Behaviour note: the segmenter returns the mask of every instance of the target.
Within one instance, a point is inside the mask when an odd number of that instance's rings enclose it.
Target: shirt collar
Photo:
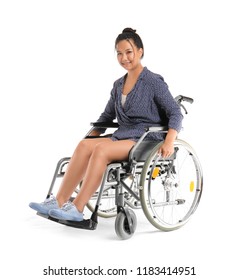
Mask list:
[[[147,73],[148,71],[147,67],[144,67],[138,78],[138,80],[143,79]],[[128,74],[126,74],[120,78],[120,84],[123,84],[126,76]]]

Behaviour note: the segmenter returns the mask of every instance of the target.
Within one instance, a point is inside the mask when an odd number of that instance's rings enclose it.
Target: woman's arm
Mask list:
[[[180,106],[177,103],[171,94],[168,88],[167,84],[163,83],[161,80],[157,80],[156,88],[155,101],[157,104],[158,108],[160,108],[165,111],[166,116],[168,119],[168,132],[163,143],[160,148],[158,152],[161,153],[164,158],[171,156],[174,152],[174,142],[182,126],[182,122],[183,116],[181,112]]]
[[[178,133],[177,132],[175,129],[170,128],[163,143],[158,151],[158,153],[162,155],[163,159],[164,158],[171,156],[174,152],[174,142],[176,138]]]

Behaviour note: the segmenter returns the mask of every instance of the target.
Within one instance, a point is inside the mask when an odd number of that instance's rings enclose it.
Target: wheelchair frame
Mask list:
[[[105,217],[111,217],[116,216],[115,225],[115,230],[119,238],[124,239],[130,238],[134,233],[136,228],[137,222],[136,216],[132,209],[142,208],[145,215],[150,222],[157,228],[164,231],[174,230],[184,225],[195,211],[200,201],[203,185],[203,178],[201,165],[195,152],[191,146],[182,140],[177,139],[175,142],[175,153],[169,158],[163,159],[157,152],[162,142],[158,143],[149,141],[143,141],[146,136],[150,133],[167,133],[168,128],[165,126],[147,128],[139,140],[130,151],[128,161],[122,162],[113,162],[108,165],[106,169],[99,189],[89,202],[87,206],[92,212],[90,219],[83,220],[82,222],[77,222],[61,220],[57,220],[49,216],[38,214],[44,217],[65,225],[82,229],[95,230],[98,223],[98,216]],[[185,194],[186,199],[180,198],[172,198],[174,192],[179,189],[179,183],[175,179],[180,171],[180,167],[175,166],[175,162],[183,149],[189,160],[186,168],[191,169],[191,176],[196,179],[182,185],[189,185],[190,195]],[[46,198],[49,198],[53,191],[56,179],[64,176],[65,168],[70,160],[70,157],[64,157],[58,161]],[[191,205],[181,215],[176,222],[172,221],[167,222],[169,214],[164,213],[170,208],[177,206],[181,209],[189,200]],[[90,133],[96,128],[118,128],[118,123],[91,123],[92,126],[84,138],[91,138]],[[180,95],[175,99],[182,108],[187,112],[186,108],[181,103],[185,101],[192,103],[193,99]],[[108,200],[112,198],[115,202],[114,206],[104,209],[100,209],[102,200]],[[128,178],[132,178],[130,186],[125,182]],[[159,187],[161,189],[160,194],[154,194],[154,190],[158,191]],[[78,194],[78,188],[74,191]],[[161,196],[162,192],[165,199]],[[156,200],[160,197],[161,201]]]

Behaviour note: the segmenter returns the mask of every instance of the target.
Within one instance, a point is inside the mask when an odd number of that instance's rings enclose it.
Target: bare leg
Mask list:
[[[120,161],[128,159],[128,154],[130,150],[135,143],[134,141],[128,140],[113,141],[109,138],[108,141],[104,141],[97,144],[94,148],[88,161],[88,164],[83,181],[79,194],[76,197],[73,202],[79,211],[82,212],[85,206],[91,197],[95,192],[101,183],[102,177],[105,171],[108,164],[113,161]]]
[[[60,207],[66,202],[67,202],[79,183],[81,182],[84,176],[87,169],[88,163],[91,156],[96,145],[102,142],[107,142],[112,140],[105,138],[96,138],[94,139],[85,139],[80,142],[76,148],[72,157],[69,163],[65,174],[62,181],[60,188],[56,197]]]

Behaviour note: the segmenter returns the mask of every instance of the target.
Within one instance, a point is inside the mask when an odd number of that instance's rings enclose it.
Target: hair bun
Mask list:
[[[125,28],[122,33],[136,33],[136,30],[135,30],[131,28]]]

